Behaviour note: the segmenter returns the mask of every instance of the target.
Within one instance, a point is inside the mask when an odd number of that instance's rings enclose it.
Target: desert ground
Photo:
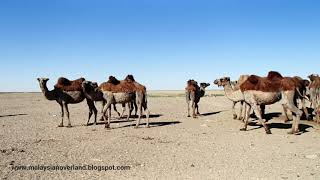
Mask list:
[[[151,113],[151,128],[145,128],[145,119],[142,119],[142,124],[139,129],[134,129],[131,125],[135,122],[133,117],[128,123],[125,119],[118,120],[114,113],[110,131],[104,128],[104,124],[100,122],[96,125],[85,126],[87,119],[88,109],[85,102],[69,106],[73,128],[57,128],[60,121],[60,106],[54,101],[47,101],[41,93],[0,93],[0,178],[5,179],[320,179],[320,134],[319,125],[305,120],[301,121],[302,135],[287,135],[292,123],[285,123],[280,104],[267,106],[266,110],[272,134],[266,135],[263,128],[256,124],[254,119],[246,132],[239,131],[243,122],[232,119],[231,102],[224,96],[222,91],[213,91],[207,92],[207,96],[202,98],[199,106],[202,116],[196,119],[188,118],[185,99],[183,91],[150,91],[148,101],[149,108]],[[36,171],[13,170],[13,166],[28,165],[83,165],[85,164],[99,166],[130,166],[130,170],[116,171]],[[96,103],[97,108],[101,109],[101,103]],[[121,110],[120,105],[117,110]]]

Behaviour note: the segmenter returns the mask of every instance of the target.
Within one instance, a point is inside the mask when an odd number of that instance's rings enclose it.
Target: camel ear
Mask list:
[[[40,78],[38,78],[37,79],[40,83]]]

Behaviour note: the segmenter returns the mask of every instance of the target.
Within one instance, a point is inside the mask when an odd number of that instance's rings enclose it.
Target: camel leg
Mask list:
[[[287,112],[288,110],[288,108],[286,104],[281,105],[283,106],[283,111],[285,115],[285,119],[286,118],[284,121],[285,123],[289,121],[290,120]]]
[[[60,125],[57,126],[59,127],[63,127],[64,125],[63,126],[64,114],[64,108],[62,103],[59,103],[59,104],[61,108],[61,121]]]
[[[195,118],[196,118],[195,110],[196,104],[193,100],[192,103],[192,117]]]
[[[243,117],[240,120],[242,120],[244,122],[247,114],[246,114],[247,113],[247,107],[249,106],[245,102],[243,102],[243,108],[244,110],[243,110],[243,114],[242,115]],[[251,110],[251,107],[250,107],[250,110]],[[250,113],[250,112],[249,112]],[[249,115],[250,115],[250,114]]]
[[[139,110],[138,115],[138,121],[137,119],[136,124],[135,128],[138,128],[139,126],[142,114],[142,106],[140,102],[138,105],[138,112]]]
[[[187,105],[188,115],[187,117],[190,117],[190,101],[187,101]]]
[[[302,97],[301,101],[302,107],[303,110],[307,120],[310,120],[310,116],[307,108],[306,107],[306,102],[304,98]]]
[[[320,109],[318,108],[316,115],[316,123],[320,123]]]
[[[199,111],[199,107],[197,102],[196,105],[197,115],[200,115]]]
[[[113,108],[114,110],[118,115],[118,116],[120,120],[122,116],[118,111],[116,107],[116,104],[113,104]]]
[[[63,103],[64,107],[65,108],[68,120],[68,126],[66,127],[71,128],[72,126],[71,127],[70,115],[68,107],[68,104],[67,103]]]
[[[145,112],[146,112],[147,123],[146,126],[147,128],[151,127],[149,125],[149,121],[150,111],[149,111],[146,103],[144,103],[143,107]]]
[[[119,114],[119,118],[120,120],[123,116],[126,110],[126,103],[123,103],[122,106],[122,110],[121,115],[119,112],[118,116]],[[128,102],[128,104],[129,104],[129,103]],[[129,109],[130,109],[130,108],[129,107]]]
[[[130,120],[132,110],[131,109],[131,105],[132,104],[128,103],[127,104],[129,110],[128,111],[127,121],[129,121],[129,118]],[[126,105],[125,103],[123,109],[125,109],[125,105]]]
[[[243,108],[243,101],[240,101],[240,107],[239,114],[237,119],[240,120],[244,119],[243,118],[242,116]]]
[[[296,105],[295,107],[294,96],[294,92],[288,91],[286,92],[282,92],[282,96],[284,99],[284,103],[285,101],[286,105],[288,108],[292,113],[294,117],[291,131],[288,132],[288,134],[295,134],[299,133],[299,126],[300,120],[302,113],[299,108],[298,109]]]
[[[137,116],[138,109],[137,104],[134,100],[133,105],[134,109],[135,107],[135,116]]]
[[[100,119],[100,121],[104,121],[103,112],[104,107],[106,103],[103,99],[102,104],[101,113],[102,115]]]
[[[259,121],[263,126],[265,130],[266,134],[271,134],[271,132],[269,128],[266,124],[262,117],[261,107],[259,105],[255,104],[253,104],[253,108],[256,113],[257,116]]]
[[[95,106],[94,101],[87,99],[87,103],[89,108],[89,114],[87,124],[88,127],[89,123],[89,122],[93,114],[94,114],[94,125],[98,124],[97,123],[97,110]]]
[[[110,129],[110,125],[111,111],[111,103],[108,103],[111,101],[108,101],[107,104],[106,103],[103,109],[103,117],[105,121],[105,128]],[[109,115],[107,117],[106,114],[108,111]]]
[[[237,115],[235,111],[235,106],[237,102],[233,102],[232,108],[233,114],[233,119],[237,119]]]
[[[246,131],[247,130],[248,122],[250,117],[251,107],[248,103],[248,106],[245,102],[246,107],[245,105],[245,109],[244,122],[244,128],[241,128],[240,131]]]

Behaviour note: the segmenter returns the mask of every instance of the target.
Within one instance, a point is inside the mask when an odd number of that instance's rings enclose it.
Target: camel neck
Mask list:
[[[203,97],[205,94],[205,89],[204,88],[200,88],[200,97]]]
[[[226,95],[228,98],[232,98],[232,94],[234,91],[230,83],[231,82],[227,83],[224,87],[224,90]]]
[[[42,83],[44,84],[40,84],[40,87],[42,92],[46,98],[46,99],[51,100],[56,100],[54,91],[49,91],[47,87],[46,83]]]

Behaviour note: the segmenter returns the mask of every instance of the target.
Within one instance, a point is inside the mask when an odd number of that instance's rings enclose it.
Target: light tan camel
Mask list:
[[[241,75],[239,79],[236,84],[232,85],[232,84],[229,77],[225,77],[218,79],[217,78],[214,82],[215,85],[218,85],[218,87],[222,86],[224,89],[225,94],[227,98],[233,102],[232,108],[233,114],[233,118],[235,119],[244,120],[244,116],[242,116],[242,112],[243,108],[245,108],[244,102],[244,98],[243,94],[240,89],[240,85],[250,76],[247,75]],[[239,115],[237,115],[235,110],[235,106],[239,101],[241,104],[240,108]]]
[[[60,125],[57,127],[63,127],[64,113],[65,111],[68,119],[68,126],[66,127],[71,127],[70,115],[69,114],[68,104],[76,104],[81,102],[85,99],[87,100],[88,108],[89,106],[89,110],[88,123],[93,113],[94,115],[95,121],[96,123],[97,115],[97,110],[95,106],[93,101],[85,97],[84,93],[83,95],[81,84],[84,80],[84,78],[81,78],[77,80],[73,81],[69,81],[68,79],[64,78],[60,78],[58,79],[58,83],[56,84],[54,89],[50,91],[48,90],[47,85],[48,78],[40,78],[36,79],[38,80],[41,90],[45,97],[47,99],[51,101],[55,101],[60,105],[61,109],[61,117],[62,119]]]
[[[260,105],[268,105],[273,104],[277,102],[281,99],[281,103],[293,113],[293,123],[292,128],[289,134],[295,134],[299,133],[299,123],[302,112],[298,109],[296,105],[296,101],[297,95],[295,82],[293,78],[287,77],[282,77],[280,73],[272,71],[268,74],[267,78],[263,78],[258,76],[252,75],[239,87],[243,93],[245,101],[249,108],[247,109],[245,121],[244,128],[240,129],[242,131],[246,131],[247,129],[250,111],[252,107],[253,108],[260,122],[263,126],[267,134],[271,134],[271,131],[262,119]]]
[[[200,115],[198,103],[200,102],[200,98],[204,96],[205,94],[205,88],[211,85],[208,83],[200,83],[200,88],[195,80],[188,80],[187,82],[187,86],[185,89],[186,98],[188,113],[188,117],[190,117],[190,103],[191,101],[192,110],[192,114],[193,118],[196,118],[195,109],[197,109],[197,115]]]

